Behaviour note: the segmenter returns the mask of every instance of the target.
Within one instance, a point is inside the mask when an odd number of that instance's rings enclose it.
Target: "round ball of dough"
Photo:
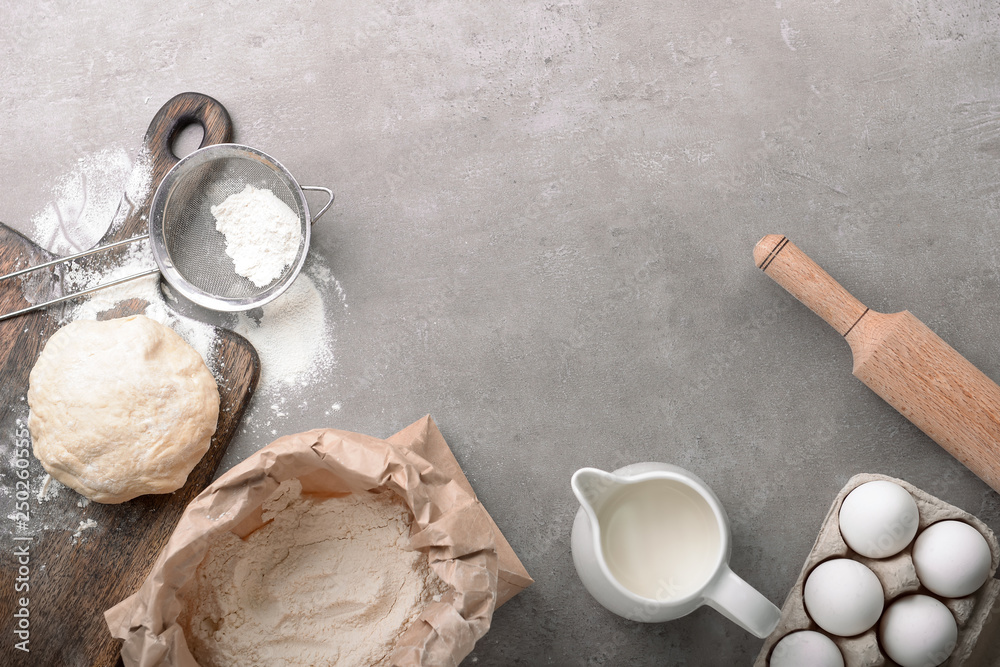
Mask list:
[[[173,492],[184,485],[188,475],[207,450],[217,425],[220,399],[215,379],[199,354],[171,329],[142,315],[105,321],[77,320],[59,330],[48,340],[30,374],[27,398],[30,407],[29,424],[34,454],[52,477],[95,502],[120,503],[144,494]]]

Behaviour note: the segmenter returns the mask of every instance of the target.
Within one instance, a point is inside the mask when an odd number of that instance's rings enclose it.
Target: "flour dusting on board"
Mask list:
[[[102,313],[129,299],[138,299],[146,302],[145,315],[173,329],[201,355],[211,369],[211,356],[214,345],[214,330],[212,326],[181,315],[168,307],[159,287],[159,274],[144,277],[94,292],[69,307],[65,315],[68,320],[95,319]],[[100,271],[86,268],[78,263],[70,263],[64,274],[64,290],[70,292],[100,285],[156,267],[147,243],[143,241],[131,245],[123,255],[117,267]]]
[[[80,540],[83,535],[84,531],[90,530],[97,527],[98,523],[92,519],[87,519],[79,522],[79,526],[73,534],[72,537],[72,543],[75,544]]]
[[[94,247],[109,229],[122,222],[134,207],[148,200],[152,193],[152,159],[147,150],[141,150],[133,162],[125,149],[118,147],[105,149],[81,158],[73,170],[60,179],[53,190],[54,200],[33,218],[34,240],[43,247],[57,254],[71,254]],[[62,307],[64,320],[92,319],[123,301],[135,298],[147,301],[146,316],[174,329],[209,362],[214,335],[210,326],[179,315],[166,307],[158,286],[158,275],[148,277],[96,292],[90,296]],[[64,265],[62,291],[66,293],[92,287],[138,272],[157,267],[146,241],[128,246],[117,268],[100,271],[75,262]]]
[[[61,490],[67,488],[47,473],[37,480],[38,491],[36,495],[37,502],[47,502],[52,498],[59,497]]]

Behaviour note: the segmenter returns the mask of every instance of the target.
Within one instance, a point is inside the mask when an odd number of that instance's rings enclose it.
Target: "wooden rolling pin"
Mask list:
[[[1000,489],[1000,387],[908,311],[886,314],[871,310],[854,297],[783,235],[767,235],[753,249],[757,266],[845,337],[853,353],[853,374],[999,493]]]

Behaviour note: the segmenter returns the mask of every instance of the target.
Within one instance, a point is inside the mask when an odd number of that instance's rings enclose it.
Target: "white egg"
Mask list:
[[[918,536],[913,549],[912,556],[917,575],[922,584],[932,592],[945,597],[961,597],[972,594],[985,583],[989,576],[992,563],[992,557],[989,545],[981,533],[968,524],[960,521],[948,520],[931,525]]]
[[[870,569],[856,561],[842,558],[823,562],[809,574],[804,587],[804,602],[809,615],[824,630],[837,636],[853,636],[869,630],[878,620],[884,608],[884,594],[880,581]]]
[[[805,630],[791,633],[783,638],[775,645],[769,660],[769,667],[802,667],[807,665],[811,667],[844,667],[845,663],[841,651],[833,641],[825,635],[814,631]]]
[[[948,658],[956,646],[958,631],[955,618],[945,605],[936,599],[925,595],[911,595],[899,599],[891,604],[882,618],[879,637],[882,647],[887,655],[902,667],[936,667]]]
[[[845,541],[851,549],[863,556],[871,558],[885,558],[899,553],[911,542],[918,528],[919,513],[915,500],[907,491],[897,484],[883,480],[876,480],[861,485],[851,491],[843,501],[839,515],[840,530]]]

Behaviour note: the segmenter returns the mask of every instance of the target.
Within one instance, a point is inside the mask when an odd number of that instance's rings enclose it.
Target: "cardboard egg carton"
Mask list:
[[[1000,614],[992,614],[1000,593],[1000,580],[994,579],[1000,560],[1000,544],[992,531],[976,517],[933,496],[902,480],[878,474],[861,474],[853,476],[835,498],[795,583],[782,606],[780,621],[776,630],[766,639],[753,667],[767,667],[770,654],[775,644],[789,633],[800,630],[812,630],[826,634],[837,644],[843,655],[846,667],[895,667],[895,663],[882,652],[877,637],[879,623],[863,634],[846,638],[825,633],[808,615],[804,606],[803,591],[806,578],[818,564],[834,558],[851,558],[869,567],[881,582],[886,599],[885,609],[898,597],[913,593],[924,593],[940,600],[954,613],[959,629],[957,647],[943,665],[950,667],[986,667],[1000,663]],[[918,533],[932,524],[949,519],[960,520],[976,528],[986,539],[992,554],[990,577],[984,585],[973,594],[962,598],[947,599],[935,595],[922,586],[916,574],[912,559],[913,541],[900,553],[886,559],[873,559],[860,556],[848,547],[840,533],[839,514],[844,498],[859,485],[876,480],[884,480],[898,484],[910,493],[916,502],[919,512]]]

